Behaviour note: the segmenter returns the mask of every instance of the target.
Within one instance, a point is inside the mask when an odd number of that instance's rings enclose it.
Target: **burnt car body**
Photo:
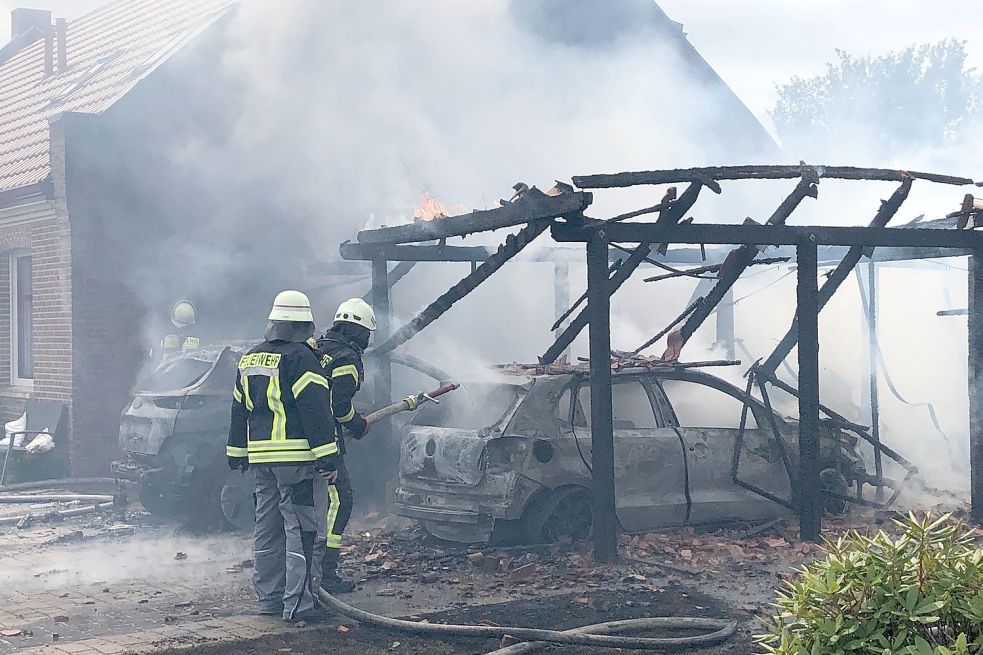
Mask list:
[[[509,376],[488,384],[466,385],[471,395],[460,392],[439,406],[426,406],[413,418],[402,443],[399,486],[395,497],[397,514],[419,520],[428,532],[441,539],[469,543],[500,539],[538,543],[562,538],[585,539],[591,531],[591,488],[590,386],[586,372],[557,375]],[[781,446],[792,463],[797,463],[797,422],[768,411],[761,402],[720,378],[698,370],[667,368],[613,375],[616,500],[617,517],[625,531],[737,521],[769,520],[788,510],[767,497],[790,499],[791,485]],[[855,438],[824,423],[820,440],[824,484],[842,494],[864,469]],[[738,476],[765,494],[737,485],[731,472],[739,451]],[[740,449],[736,449],[741,414],[746,401],[749,409]],[[772,430],[777,429],[785,439],[780,445]]]
[[[228,470],[225,453],[230,417],[231,394],[240,357],[257,341],[240,341],[216,344],[165,356],[138,379],[131,401],[120,417],[119,444],[125,458],[112,464],[116,477],[138,483],[140,501],[151,514],[178,520],[202,528],[228,527],[250,531],[254,520],[253,477]],[[392,361],[411,374],[412,382],[401,380],[402,385],[423,384],[421,379],[447,381],[447,374],[409,356],[393,356]],[[370,453],[351,452],[350,466],[356,473],[368,457],[376,469],[390,446],[375,441]],[[367,360],[367,383],[360,395],[371,399],[372,361]],[[392,419],[397,433],[407,419],[397,416]],[[392,446],[393,470],[399,447]]]

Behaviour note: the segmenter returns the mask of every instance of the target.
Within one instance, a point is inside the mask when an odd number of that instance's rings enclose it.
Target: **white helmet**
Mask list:
[[[171,321],[174,326],[178,328],[185,328],[193,325],[196,321],[196,310],[193,304],[187,300],[181,300],[174,304],[171,313]]]
[[[335,317],[335,322],[346,322],[351,323],[365,327],[371,331],[375,331],[377,326],[375,315],[373,310],[365,301],[360,298],[352,298],[342,303],[337,310]]]
[[[281,291],[276,297],[268,320],[303,322],[314,322],[309,299],[304,293],[294,290]]]

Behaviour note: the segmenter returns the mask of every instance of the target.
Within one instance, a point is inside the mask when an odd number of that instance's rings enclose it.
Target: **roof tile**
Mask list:
[[[67,35],[68,69],[45,78],[43,72],[44,40],[37,40],[0,65],[0,192],[40,182],[50,175],[48,119],[62,112],[98,113],[105,111],[191,39],[221,17],[238,0],[116,0],[68,24]]]

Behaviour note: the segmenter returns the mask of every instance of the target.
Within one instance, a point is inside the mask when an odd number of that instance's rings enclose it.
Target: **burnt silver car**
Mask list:
[[[439,405],[427,405],[415,415],[402,442],[399,486],[395,497],[397,514],[419,520],[428,532],[441,539],[469,543],[498,540],[540,543],[566,538],[585,539],[592,530],[590,388],[586,372],[559,375],[505,376],[493,382],[468,385]],[[638,531],[675,526],[767,520],[788,510],[779,501],[790,498],[789,463],[797,463],[797,422],[768,411],[762,403],[720,378],[698,370],[668,368],[614,375],[613,402],[617,517],[625,531]],[[822,479],[829,490],[843,495],[853,481],[865,477],[856,437],[824,424],[821,435]],[[739,437],[741,414],[746,402],[749,407],[743,437]],[[844,504],[833,499],[829,509],[844,510]],[[775,440],[773,428],[785,438]]]

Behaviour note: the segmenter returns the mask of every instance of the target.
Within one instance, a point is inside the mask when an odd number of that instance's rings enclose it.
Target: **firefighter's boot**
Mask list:
[[[356,587],[355,583],[339,576],[337,571],[339,555],[338,549],[328,548],[326,553],[322,561],[322,577],[320,583],[322,589],[330,594],[349,593],[353,592]]]

